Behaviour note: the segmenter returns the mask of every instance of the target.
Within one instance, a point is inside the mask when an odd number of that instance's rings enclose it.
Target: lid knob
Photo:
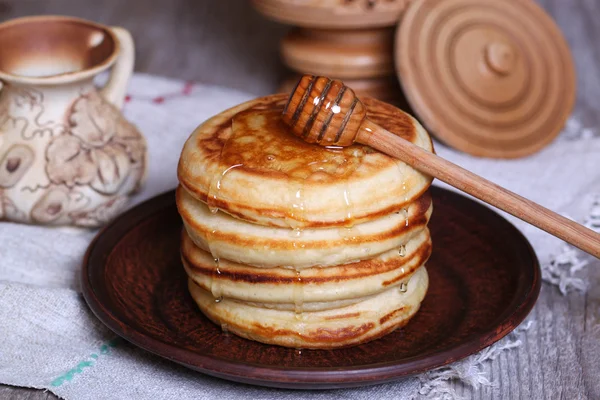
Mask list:
[[[509,75],[513,70],[516,63],[517,54],[514,49],[510,44],[499,41],[490,43],[486,46],[484,60],[488,69],[497,74],[502,76]]]

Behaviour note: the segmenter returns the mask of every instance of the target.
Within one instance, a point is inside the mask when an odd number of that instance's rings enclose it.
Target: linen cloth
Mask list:
[[[96,232],[72,228],[50,228],[1,222],[0,227],[0,383],[46,389],[68,400],[93,399],[266,399],[372,399],[455,398],[450,380],[459,380],[470,385],[490,383],[482,364],[497,357],[500,352],[518,346],[529,323],[495,345],[474,356],[445,368],[388,384],[346,390],[300,391],[271,389],[233,383],[194,372],[143,351],[118,338],[98,321],[89,310],[79,291],[80,266],[85,250]],[[596,228],[600,227],[600,154],[600,136],[580,126],[575,119],[570,121],[561,137],[538,154],[519,160],[503,161],[475,158],[435,143],[438,154],[528,198]],[[145,189],[131,200],[130,206],[175,187],[177,162],[184,142],[195,127],[207,118],[225,109],[256,96],[224,88],[189,83],[136,73],[131,81],[124,111],[126,118],[136,124],[147,139],[149,150],[149,174]],[[545,278],[566,292],[571,287],[584,288],[583,281],[572,275],[586,263],[586,256],[545,233],[509,216],[532,243],[543,265]]]

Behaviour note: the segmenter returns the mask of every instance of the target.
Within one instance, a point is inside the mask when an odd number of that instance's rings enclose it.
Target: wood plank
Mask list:
[[[0,399],[23,400],[50,400],[59,399],[51,393],[40,390],[28,388],[18,388],[2,385],[0,385]]]

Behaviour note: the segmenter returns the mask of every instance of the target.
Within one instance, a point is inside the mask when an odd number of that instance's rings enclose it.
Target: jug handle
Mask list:
[[[109,27],[118,39],[119,49],[119,54],[116,62],[113,68],[108,82],[100,91],[104,98],[121,110],[126,94],[127,84],[133,72],[135,57],[135,48],[133,39],[129,31],[120,27]]]

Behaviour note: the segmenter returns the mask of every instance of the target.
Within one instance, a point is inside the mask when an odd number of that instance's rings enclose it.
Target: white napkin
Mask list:
[[[221,399],[354,399],[415,398],[421,395],[431,398],[452,395],[447,383],[449,378],[459,378],[471,385],[486,381],[480,370],[480,363],[519,343],[507,338],[489,350],[444,370],[378,386],[344,390],[304,392],[263,388],[229,382],[191,371],[138,349],[115,336],[91,314],[78,290],[80,264],[87,246],[95,232],[71,228],[46,228],[0,222],[0,383],[47,389],[66,399]],[[254,96],[227,89],[200,85],[191,86],[183,82],[138,74],[130,81],[130,100],[125,107],[125,116],[139,126],[147,138],[150,152],[149,179],[144,191],[134,199],[131,205],[174,187],[176,183],[176,165],[184,141],[197,125],[210,116]],[[568,140],[574,135],[566,135],[538,154],[522,160],[503,161],[472,158],[437,144],[438,154],[552,209],[570,212],[581,220],[590,215],[593,200],[591,194],[600,194],[600,138],[593,134],[588,139]],[[549,265],[554,256],[566,253],[561,242],[511,217],[532,242],[541,260]]]

